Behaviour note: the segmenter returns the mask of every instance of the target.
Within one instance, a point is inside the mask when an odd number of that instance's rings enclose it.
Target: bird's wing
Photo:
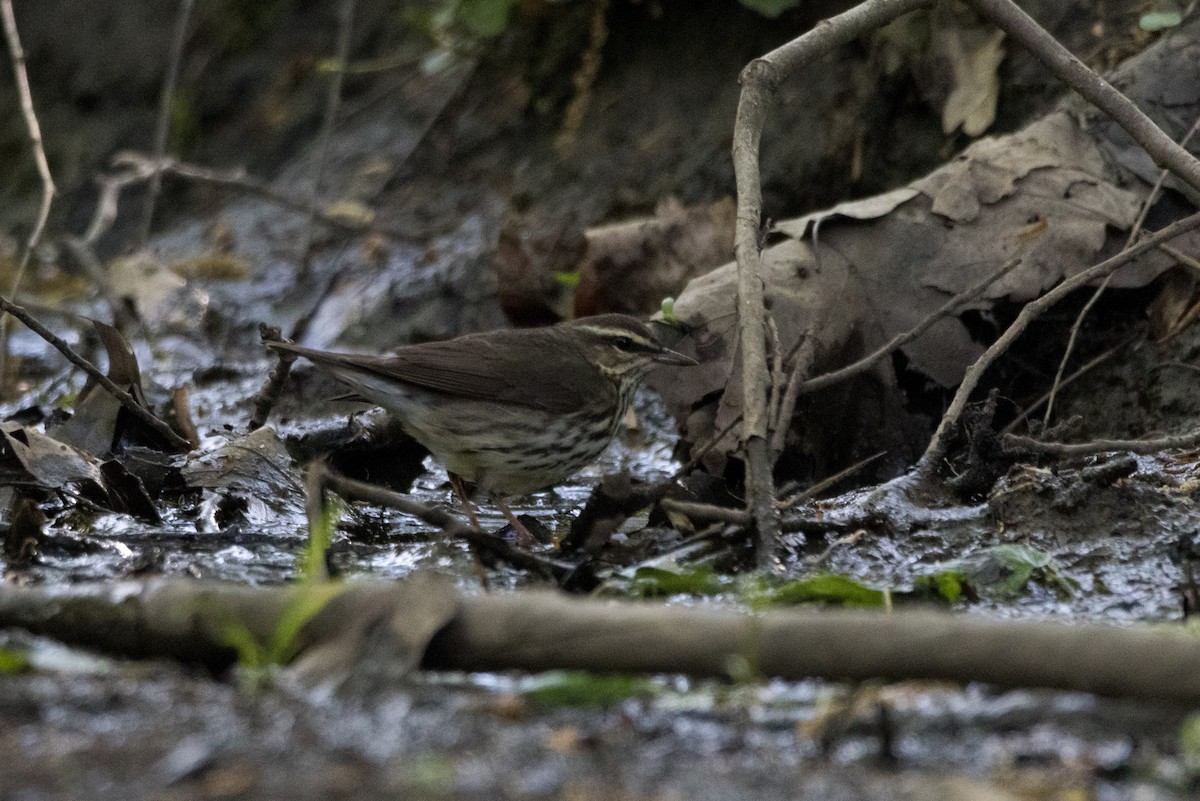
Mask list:
[[[532,336],[534,330],[490,332],[483,336],[471,335],[448,341],[425,343],[403,347],[390,356],[373,356],[325,352],[282,343],[272,343],[272,346],[300,354],[319,366],[360,371],[455,397],[528,406],[555,412],[568,412],[601,400],[595,388],[579,380],[580,371],[588,368],[583,353],[569,343]],[[602,393],[614,391],[608,382],[603,382]]]

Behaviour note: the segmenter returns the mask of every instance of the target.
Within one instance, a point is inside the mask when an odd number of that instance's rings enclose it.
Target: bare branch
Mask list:
[[[1049,292],[1026,305],[1006,331],[968,369],[926,450],[916,465],[915,473],[918,480],[927,480],[933,474],[948,449],[951,433],[957,425],[972,392],[989,366],[1015,341],[1031,322],[1072,292],[1091,282],[1105,277],[1142,254],[1178,236],[1200,227],[1200,212],[1177,221],[1128,249],[1064,281]]]
[[[1011,0],[966,0],[968,4],[1007,33],[1010,38],[1027,49],[1057,77],[1106,114],[1140,144],[1159,166],[1170,171],[1193,189],[1200,191],[1200,162],[1183,147],[1174,141],[1131,101],[1072,54]]]
[[[1200,430],[1184,434],[1151,439],[1127,440],[1115,440],[1102,439],[1081,443],[1065,443],[1047,442],[1024,436],[1012,434],[1003,434],[1002,441],[1005,448],[1010,451],[1038,453],[1064,457],[1074,457],[1114,451],[1121,451],[1139,454],[1149,454],[1170,449],[1192,448],[1200,444]]]
[[[570,577],[575,571],[574,565],[538,555],[510,545],[502,539],[473,527],[444,511],[415,501],[399,493],[368,483],[352,479],[331,470],[321,462],[309,467],[310,472],[320,471],[317,477],[322,486],[349,500],[359,500],[399,510],[439,528],[447,534],[464,540],[473,546],[518,568],[532,571],[561,582]]]
[[[165,75],[161,92],[152,148],[153,158],[161,159],[165,154],[174,93],[177,82],[187,30],[195,0],[180,0],[172,41],[167,71]],[[140,246],[144,246],[149,237],[157,202],[161,189],[161,173],[156,172],[151,176],[143,208],[142,223],[138,241]]]
[[[324,114],[317,145],[317,160],[313,171],[313,179],[308,199],[309,222],[305,229],[305,234],[299,254],[300,264],[298,274],[302,280],[309,275],[311,268],[311,251],[314,235],[315,222],[318,218],[318,201],[327,163],[331,139],[341,101],[345,72],[349,56],[349,50],[356,0],[342,0],[339,6],[336,52],[336,68],[328,89]]]
[[[41,237],[48,219],[56,189],[45,154],[40,127],[34,107],[26,69],[26,60],[16,23],[11,0],[0,0],[0,13],[10,54],[20,105],[25,121],[42,187],[42,195],[36,222],[25,245],[20,262],[9,289],[9,297],[16,297],[32,254]],[[7,374],[8,350],[7,326],[3,326],[3,318],[0,314],[0,391],[4,386]]]
[[[769,565],[780,524],[773,504],[774,488],[768,443],[769,414],[767,392],[768,369],[765,346],[765,292],[760,243],[762,205],[759,146],[768,103],[780,81],[835,48],[914,9],[930,5],[929,0],[869,0],[835,17],[820,23],[804,35],[749,63],[741,74],[742,88],[733,135],[733,158],[737,187],[737,218],[735,236],[735,254],[738,272],[738,322],[742,363],[743,449],[746,457],[748,506],[754,519],[757,555],[761,568]]]
[[[182,438],[165,423],[139,404],[133,396],[118,386],[92,363],[75,353],[65,341],[55,335],[24,309],[0,295],[0,311],[10,314],[56,349],[73,364],[81,369],[115,398],[132,414],[140,421],[160,436],[172,447],[184,452],[191,451],[191,444]]]
[[[848,378],[871,369],[878,362],[894,351],[919,337],[941,319],[955,312],[981,294],[990,286],[1021,264],[1021,259],[1014,259],[1005,264],[998,270],[963,292],[953,297],[911,329],[896,336],[872,353],[844,367],[802,383],[797,392],[801,394],[812,392],[840,382]]]

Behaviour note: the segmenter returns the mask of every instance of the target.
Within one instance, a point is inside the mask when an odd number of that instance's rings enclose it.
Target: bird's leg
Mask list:
[[[509,522],[517,536],[518,542],[524,547],[531,548],[539,544],[538,541],[528,529],[504,502],[500,497],[492,495],[491,499],[501,511]]]
[[[448,471],[448,476],[455,493],[460,500],[472,527],[478,531],[481,531],[476,517],[474,504],[470,500],[461,477],[454,473]],[[480,554],[475,545],[469,546],[476,573],[484,590],[488,591],[490,587],[487,571]]]
[[[477,530],[481,530],[476,514],[476,510],[474,505],[470,499],[461,477],[454,472],[447,472],[452,488],[459,499],[471,525]]]

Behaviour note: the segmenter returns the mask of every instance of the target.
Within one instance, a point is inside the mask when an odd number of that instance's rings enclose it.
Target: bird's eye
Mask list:
[[[633,341],[628,337],[621,336],[614,339],[613,342],[614,346],[623,350],[632,350],[634,346]]]

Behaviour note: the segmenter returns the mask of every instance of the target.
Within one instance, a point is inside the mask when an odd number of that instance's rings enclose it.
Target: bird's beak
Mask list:
[[[696,359],[663,347],[659,352],[652,357],[654,361],[661,364],[679,366],[692,366],[700,364]]]

